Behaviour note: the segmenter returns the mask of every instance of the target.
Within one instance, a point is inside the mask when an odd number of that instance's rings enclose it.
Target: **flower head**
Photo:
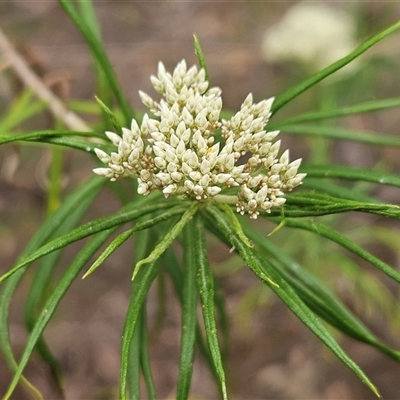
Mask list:
[[[247,96],[238,112],[229,120],[219,119],[222,107],[221,90],[215,86],[210,88],[203,69],[198,70],[196,66],[188,67],[183,59],[171,73],[167,72],[163,64],[159,63],[157,76],[152,76],[151,81],[154,88],[162,97],[160,101],[155,101],[147,93],[139,92],[142,101],[157,118],[150,118],[146,113],[140,125],[133,119],[130,129],[122,128],[122,137],[112,132],[105,132],[109,139],[118,149],[110,155],[99,149],[95,150],[99,159],[109,167],[95,168],[95,173],[115,181],[121,177],[132,177],[138,179],[138,193],[146,195],[156,190],[162,191],[165,197],[172,195],[179,195],[201,201],[212,198],[221,199],[224,190],[234,188],[237,211],[243,214],[247,212],[251,218],[256,218],[261,210],[269,212],[272,207],[280,207],[285,201],[284,192],[289,191],[300,184],[305,175],[297,172],[301,159],[290,163],[288,149],[279,157],[280,141],[273,142],[279,131],[266,132],[265,127],[268,121],[273,98],[254,103],[251,93]]]

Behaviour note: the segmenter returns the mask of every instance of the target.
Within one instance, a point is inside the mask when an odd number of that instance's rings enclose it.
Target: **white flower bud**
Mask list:
[[[121,137],[114,133],[109,131],[106,131],[105,133],[106,135],[112,143],[113,145],[118,146],[119,142],[122,140]]]
[[[162,191],[165,196],[166,197],[167,197],[171,194],[175,192],[177,189],[177,185],[175,184],[171,184],[169,185],[162,190],[164,191]]]
[[[109,168],[97,168],[93,169],[93,172],[98,175],[101,176],[108,178],[112,178],[114,174],[114,172]]]
[[[103,163],[108,164],[110,161],[111,163],[111,157],[106,153],[103,150],[96,148],[94,150],[97,156]],[[99,170],[103,170],[104,168],[98,168]],[[108,170],[106,167],[105,169]]]
[[[178,172],[172,172],[171,175],[172,180],[176,182],[181,182],[184,176],[182,173]]]
[[[222,189],[220,187],[216,186],[212,186],[207,188],[207,193],[210,197],[214,197],[215,196],[219,193],[220,193]]]

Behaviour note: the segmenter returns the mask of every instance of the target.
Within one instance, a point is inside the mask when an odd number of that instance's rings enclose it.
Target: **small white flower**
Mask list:
[[[172,74],[167,72],[163,64],[159,63],[157,76],[152,76],[151,81],[155,90],[163,96],[158,102],[143,92],[139,92],[142,101],[158,119],[149,118],[145,113],[140,127],[133,119],[130,129],[122,128],[122,137],[112,132],[105,133],[117,150],[110,155],[99,149],[95,149],[97,157],[109,168],[96,168],[93,172],[114,181],[122,177],[133,177],[138,179],[138,194],[146,195],[156,190],[161,191],[165,197],[175,194],[201,201],[211,198],[216,198],[224,189],[237,188],[237,211],[242,214],[247,213],[255,220],[261,211],[270,212],[272,207],[280,207],[285,202],[284,191],[289,191],[300,184],[305,175],[297,173],[301,160],[289,162],[289,152],[285,151],[279,158],[280,141],[272,142],[279,132],[266,132],[265,128],[271,113],[273,98],[255,103],[250,93],[243,102],[239,111],[229,120],[219,120],[222,107],[221,89],[213,87],[209,88],[209,83],[205,79],[205,71],[194,66],[188,68],[184,60],[177,65]],[[221,128],[222,140],[215,143],[214,133]],[[247,162],[238,164],[239,158],[246,154]]]

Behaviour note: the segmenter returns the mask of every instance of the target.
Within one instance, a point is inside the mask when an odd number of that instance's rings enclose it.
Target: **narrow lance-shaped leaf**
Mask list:
[[[44,102],[37,99],[29,89],[25,89],[16,100],[13,101],[8,109],[2,115],[0,121],[0,132],[9,132],[20,125],[22,122],[26,121],[35,115],[43,111],[47,108],[47,104]]]
[[[205,77],[206,81],[210,82],[209,76],[205,60],[204,54],[201,48],[200,43],[196,35],[193,35],[195,52],[197,56],[200,68],[204,69],[205,73]]]
[[[400,176],[398,175],[389,174],[383,171],[368,170],[339,165],[315,165],[305,164],[300,167],[301,172],[306,172],[308,177],[313,177],[336,178],[348,180],[357,180],[367,182],[372,182],[391,186],[400,187]]]
[[[36,270],[28,295],[25,305],[25,324],[29,332],[31,331],[36,322],[39,307],[43,304],[48,294],[46,290],[53,271],[61,254],[61,250],[49,254],[43,258],[39,266]],[[96,186],[91,192],[85,192],[85,196],[76,205],[61,223],[58,224],[57,230],[53,233],[53,237],[63,234],[76,226],[82,216],[98,194],[100,187]],[[41,357],[47,364],[54,379],[56,385],[61,393],[64,385],[59,365],[56,359],[52,354],[45,342],[41,337],[37,343],[36,347]]]
[[[116,133],[122,137],[122,128],[117,119],[114,113],[104,104],[102,100],[100,100],[96,95],[95,98],[97,102],[100,106],[104,113],[106,114],[110,121]]]
[[[197,267],[196,267],[194,249],[196,245],[194,233],[194,227],[191,220],[184,229],[183,233],[184,265],[183,274],[184,276],[182,288],[182,310],[181,333],[181,344],[180,353],[179,374],[177,388],[177,400],[184,400],[188,398],[192,376],[194,355],[196,338],[196,319],[197,315],[196,310],[197,301],[196,280]]]
[[[0,277],[0,283],[20,269],[41,257],[67,245],[101,231],[109,229],[115,226],[118,226],[152,212],[166,208],[171,207],[171,204],[164,202],[163,203],[143,205],[149,202],[149,198],[144,198],[134,202],[123,208],[120,212],[88,222],[57,238],[47,243],[32,254],[23,259],[9,271]]]
[[[210,268],[208,262],[207,249],[206,247],[204,226],[200,214],[194,217],[194,227],[193,225],[195,242],[194,241],[195,259],[198,267],[197,278],[197,283],[201,304],[207,340],[216,371],[220,379],[222,393],[223,399],[227,399],[225,377],[218,340],[214,308],[214,297],[213,280]]]
[[[357,211],[397,218],[400,218],[400,206],[381,203],[368,203],[340,198],[339,198],[325,194],[313,192],[299,192],[297,193],[288,195],[285,207],[285,216],[290,217],[297,217],[311,215],[323,215],[349,211]],[[278,214],[275,210],[274,215]]]
[[[98,177],[93,177],[84,185],[76,190],[66,198],[64,202],[56,212],[46,219],[42,225],[29,242],[21,254],[19,259],[21,260],[43,244],[60,226],[60,222],[65,221],[79,206],[93,191],[97,191],[104,180]],[[8,327],[9,306],[13,295],[20,281],[24,275],[26,269],[22,269],[8,279],[3,286],[0,299],[0,343],[2,352],[7,363],[15,370],[17,366],[12,351]],[[36,398],[41,398],[41,394],[22,377],[22,382],[28,386],[28,390],[31,391]]]
[[[353,52],[315,74],[288,89],[276,98],[271,110],[273,114],[289,102],[306,90],[346,65],[377,43],[393,32],[400,28],[400,22],[397,22],[369,39],[357,47]]]
[[[200,203],[198,202],[193,202],[185,212],[180,219],[174,226],[163,238],[157,245],[153,250],[150,255],[136,264],[133,274],[132,279],[133,280],[143,264],[149,263],[154,261],[158,259],[163,253],[172,243],[175,239],[180,233],[186,224],[193,216],[196,212],[199,207]]]
[[[127,373],[128,391],[130,400],[139,400],[142,398],[140,390],[140,378],[141,364],[140,355],[141,351],[140,346],[141,334],[142,330],[141,326],[142,320],[139,318],[136,324],[130,346]],[[136,262],[145,257],[148,252],[151,237],[150,236],[151,231],[149,229],[137,232],[135,236],[134,257],[135,262]],[[132,284],[132,290],[134,290],[133,283]]]
[[[168,273],[171,278],[176,294],[182,306],[183,304],[183,294],[184,280],[183,276],[182,269],[174,251],[169,247],[163,255],[163,259],[165,267]],[[199,350],[201,354],[205,360],[215,382],[218,387],[219,384],[219,379],[216,373],[207,347],[203,339],[201,330],[198,321],[196,327],[196,343]]]
[[[116,98],[125,118],[125,122],[129,124],[133,116],[133,111],[119,84],[112,65],[107,56],[103,46],[96,36],[96,34],[87,26],[85,22],[76,11],[71,1],[69,0],[58,0],[58,1],[81,32],[88,44],[92,53],[98,62],[102,67],[109,84]]]
[[[327,194],[334,197],[366,203],[369,202],[374,203],[378,203],[380,201],[360,191],[356,191],[351,188],[329,181],[325,179],[306,177],[308,178],[303,181],[302,186],[304,188],[311,189],[320,193]]]
[[[265,253],[268,260],[275,258],[279,263],[278,267],[271,263],[274,268],[278,268],[280,272],[291,285],[300,297],[307,305],[311,309],[323,318],[329,323],[346,334],[358,340],[373,346],[397,361],[400,361],[400,352],[392,349],[383,343],[354,315],[348,309],[322,281],[305,269],[290,257],[279,249],[271,240],[260,235],[259,231],[255,230],[250,227],[246,227],[246,233]]]
[[[107,247],[87,271],[82,278],[85,278],[92,273],[115,251],[127,240],[136,232],[142,230],[147,229],[153,226],[174,216],[178,215],[183,214],[186,208],[185,206],[178,206],[166,211],[162,214],[149,220],[138,222],[135,227],[124,232],[117,236]]]
[[[400,147],[400,138],[393,135],[387,135],[379,133],[371,132],[356,131],[339,127],[322,125],[302,125],[285,125],[282,131],[286,134],[292,134],[304,136],[310,136],[344,140],[351,141],[373,145],[392,146]]]
[[[14,142],[19,141],[35,141],[40,142],[47,139],[58,137],[68,137],[66,138],[77,136],[81,137],[96,138],[104,138],[104,135],[101,135],[91,132],[71,131],[65,130],[48,130],[44,131],[31,132],[26,134],[0,135],[0,145]]]
[[[135,280],[133,281],[131,298],[128,309],[123,331],[122,340],[120,374],[119,397],[122,400],[126,400],[127,375],[130,356],[130,349],[138,318],[146,296],[151,284],[156,276],[158,271],[158,259],[140,270],[137,275]]]
[[[20,360],[19,364],[12,381],[3,399],[6,400],[10,398],[21,376],[23,371],[29,360],[37,342],[43,333],[44,329],[55,312],[56,308],[70,286],[86,263],[104,242],[113,231],[105,231],[96,236],[80,251],[57,284],[53,291],[46,302],[44,307],[37,320],[28,339],[23,353]]]
[[[316,121],[341,117],[349,115],[374,112],[400,106],[400,98],[390,98],[392,99],[377,100],[370,102],[362,103],[355,105],[342,108],[336,108],[331,110],[317,111],[299,115],[297,116],[287,118],[281,121],[271,122],[267,125],[269,130],[281,129],[287,125],[291,125],[299,123]]]
[[[227,242],[234,246],[236,250],[245,262],[256,274],[262,280],[267,283],[270,287],[299,319],[346,365],[378,396],[380,396],[378,390],[364,373],[342,349],[326,329],[305,304],[304,304],[291,287],[283,278],[266,260],[261,258],[257,251],[246,246],[230,225],[225,215],[214,205],[210,205],[207,209],[207,213],[206,217],[209,224],[222,234]],[[263,279],[265,274],[269,275],[277,285],[271,285],[268,280]],[[263,271],[263,275],[259,275],[259,270]]]
[[[78,5],[79,13],[84,22],[87,26],[93,33],[99,42],[102,42],[102,38],[100,25],[97,17],[95,8],[92,0],[78,0]],[[101,99],[108,104],[112,104],[112,98],[113,94],[111,89],[106,75],[101,65],[97,60],[93,60],[96,71],[96,91]],[[108,127],[108,121],[109,121],[107,113],[103,109],[102,115],[104,123],[104,128]],[[106,128],[101,130],[107,130]],[[71,104],[68,105],[71,107]]]
[[[319,235],[325,237],[356,254],[379,269],[400,284],[400,273],[378,258],[359,246],[351,240],[342,235],[333,229],[323,224],[306,221],[287,219],[285,221],[285,226],[310,231]]]
[[[145,303],[144,303],[140,312],[140,317],[139,315],[140,323],[140,352],[141,366],[147,390],[147,398],[150,400],[157,400],[154,381],[152,375],[150,363],[149,351],[148,336],[148,332]]]

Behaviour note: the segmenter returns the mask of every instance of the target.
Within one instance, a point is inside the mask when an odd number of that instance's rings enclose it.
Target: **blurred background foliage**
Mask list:
[[[290,9],[300,2],[196,2],[109,1],[94,2],[104,44],[120,81],[134,109],[142,110],[137,90],[150,91],[149,75],[156,72],[157,61],[161,60],[170,68],[184,57],[190,64],[196,62],[191,36],[196,33],[202,43],[212,84],[223,88],[224,107],[235,110],[251,90],[257,101],[278,94],[315,71],[319,63],[293,57],[275,58],[265,45],[265,37],[282,22]],[[242,262],[209,237],[214,271],[226,302],[232,330],[229,355],[231,370],[227,372],[237,398],[293,399],[304,398],[333,399],[374,398],[368,389],[312,336],[269,290],[259,283]],[[130,283],[124,272],[113,267],[131,251],[124,245],[98,272],[83,282],[76,281],[59,308],[45,335],[64,372],[68,399],[113,399],[118,376],[120,334],[128,301]],[[89,52],[84,40],[55,0],[47,2],[6,0],[0,3],[0,25],[32,68],[68,107],[79,114],[96,130],[104,131],[94,94],[99,93]],[[45,216],[56,208],[67,193],[90,177],[95,163],[78,152],[40,148],[34,145],[0,147],[0,248],[1,272],[7,271]],[[399,346],[399,292],[394,283],[360,259],[351,257],[336,245],[315,235],[286,228],[273,234],[275,242],[287,253],[318,276],[387,343]],[[312,88],[279,112],[270,124],[301,113],[348,106],[362,102],[399,96],[400,36],[397,32],[365,53],[351,70]],[[324,164],[329,162],[373,170],[376,166],[391,173],[400,173],[399,149],[324,138],[301,137],[282,128],[284,147],[291,147],[291,157]],[[172,294],[170,281],[159,278],[148,304],[150,323],[156,332],[162,323],[161,337],[153,343],[152,356],[160,395],[167,399],[173,392],[179,342],[179,312],[173,295],[160,307],[157,299],[164,293]],[[22,132],[55,128],[58,123],[43,103],[22,84],[0,52],[0,132]],[[349,213],[321,218],[394,267],[399,268],[399,225],[378,216]],[[333,13],[345,12],[353,27],[351,42],[357,44],[400,18],[400,5],[395,2],[327,2]],[[387,399],[398,396],[399,365],[368,347],[341,336],[332,330],[347,351],[369,375]],[[353,115],[328,122],[340,128],[399,136],[400,115],[396,107],[378,112]],[[192,387],[195,398],[211,398],[215,396],[206,367],[199,362],[195,368]],[[19,307],[26,294],[22,284],[12,309],[12,332],[16,348],[22,348],[25,337]],[[395,189],[349,183],[349,188],[397,204],[399,196]],[[35,358],[28,367],[27,374],[52,399],[54,389],[47,384],[48,372]],[[90,211],[92,217],[115,211],[119,202],[105,191]],[[0,357],[0,392],[6,388],[10,374]],[[257,221],[267,235],[275,225]],[[63,267],[74,257],[74,246],[70,246]],[[25,393],[17,391],[16,398],[24,398]]]

